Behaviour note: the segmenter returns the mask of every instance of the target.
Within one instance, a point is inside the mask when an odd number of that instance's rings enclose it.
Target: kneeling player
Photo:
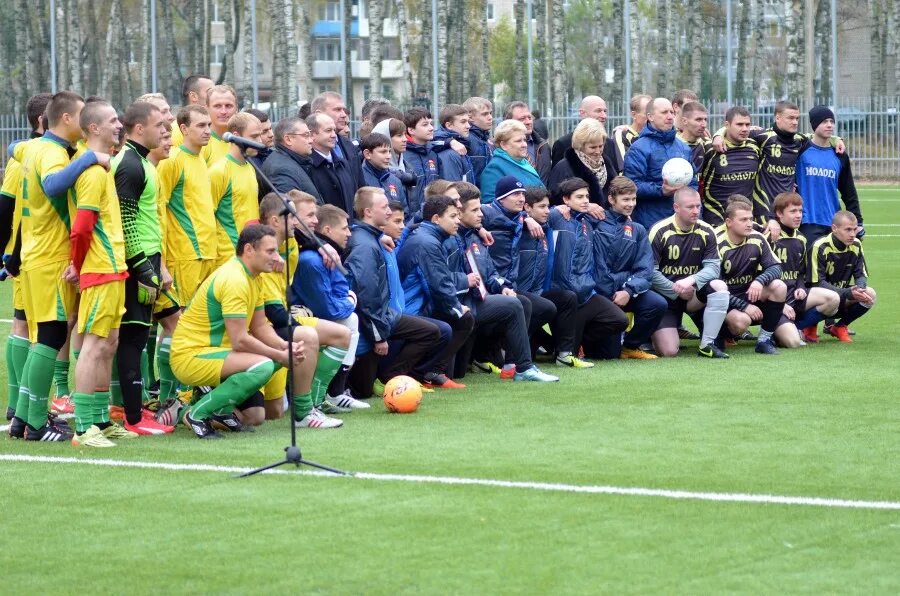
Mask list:
[[[755,349],[757,353],[773,355],[778,353],[772,339],[782,315],[787,289],[781,278],[781,265],[763,235],[753,230],[752,206],[741,201],[732,201],[725,210],[725,231],[718,239],[719,253],[722,263],[722,274],[731,296],[726,322],[732,335],[736,337],[742,335],[753,323],[759,323],[761,328]]]
[[[648,233],[655,263],[652,281],[653,290],[665,297],[669,306],[652,338],[655,350],[660,356],[674,356],[678,354],[680,339],[678,329],[683,313],[698,314],[702,311],[703,324],[698,356],[710,358],[729,358],[728,354],[714,344],[726,316],[729,299],[728,287],[719,278],[721,265],[715,233],[711,225],[699,219],[701,200],[699,193],[688,186],[674,192],[674,215],[655,224]]]
[[[810,280],[811,285],[832,290],[840,295],[841,302],[837,314],[840,318],[834,325],[826,325],[825,331],[845,343],[852,343],[848,330],[848,325],[865,314],[874,306],[876,299],[876,291],[867,285],[867,272],[861,242],[856,236],[859,228],[856,216],[851,212],[842,210],[837,212],[832,219],[832,232],[814,243],[812,250]]]
[[[246,227],[239,236],[236,257],[212,273],[198,288],[193,299],[179,320],[172,342],[171,367],[180,382],[194,386],[215,386],[197,402],[185,416],[185,421],[198,437],[203,439],[220,437],[213,428],[213,424],[231,431],[243,430],[243,426],[233,413],[234,408],[261,408],[258,392],[274,374],[277,364],[287,365],[289,356],[286,341],[278,337],[265,318],[263,302],[255,279],[260,273],[271,272],[278,259],[276,233],[268,226],[253,224]],[[294,330],[293,361],[295,403],[311,403],[309,387],[316,358],[306,357],[318,344],[311,329],[299,327]]]
[[[806,287],[807,269],[807,240],[799,231],[803,213],[803,200],[799,194],[791,192],[777,194],[772,206],[778,219],[781,231],[776,241],[771,243],[773,250],[782,263],[782,279],[787,287],[786,303],[780,325],[776,331],[776,338],[781,346],[792,348],[802,346],[802,338],[811,343],[817,342],[816,327],[817,323],[836,314],[841,299],[837,293],[824,287]],[[798,334],[796,330],[803,331],[803,338]],[[790,321],[795,325],[786,325]]]

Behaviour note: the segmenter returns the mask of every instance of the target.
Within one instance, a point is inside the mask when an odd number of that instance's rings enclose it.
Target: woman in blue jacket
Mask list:
[[[521,122],[514,120],[505,120],[497,126],[494,137],[495,147],[491,160],[482,172],[479,183],[482,196],[482,203],[490,203],[494,202],[496,184],[503,176],[513,176],[526,187],[545,187],[538,173],[528,160],[528,155],[525,126]]]

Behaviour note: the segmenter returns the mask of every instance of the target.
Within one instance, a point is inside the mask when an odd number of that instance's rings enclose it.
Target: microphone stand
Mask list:
[[[340,475],[348,476],[353,474],[304,459],[300,449],[297,444],[296,429],[294,424],[293,377],[293,336],[294,322],[290,312],[290,303],[288,294],[291,283],[288,251],[288,258],[285,263],[285,278],[286,282],[285,297],[290,322],[287,340],[288,348],[287,381],[286,385],[288,398],[288,418],[290,429],[290,445],[284,448],[285,458],[274,463],[248,471],[238,476],[240,478],[247,477],[285,465],[293,465],[298,468],[303,465]],[[244,158],[254,169],[259,176],[284,203],[284,209],[281,214],[284,218],[285,245],[289,248],[290,229],[289,220],[291,215],[297,216],[293,204],[284,194],[277,190],[268,178],[254,162],[247,157],[245,148],[236,142],[241,149]],[[313,241],[319,249],[323,249],[323,244],[312,232],[303,221],[298,219],[302,229]],[[341,263],[335,264],[343,273],[347,273]]]

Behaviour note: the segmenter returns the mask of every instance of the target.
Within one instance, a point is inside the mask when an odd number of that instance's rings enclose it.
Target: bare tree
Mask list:
[[[300,100],[309,100],[313,96],[311,83],[313,58],[312,53],[309,12],[310,8],[305,0],[295,1],[294,6],[299,55],[297,66],[297,78],[301,88],[298,92]]]
[[[272,96],[273,102],[277,103],[278,107],[283,107],[287,102],[287,87],[290,83],[286,80],[287,74],[283,67],[286,53],[286,24],[283,17],[283,0],[269,0],[268,5],[272,36]]]
[[[222,0],[219,9],[219,16],[223,22],[224,44],[224,55],[221,61],[222,65],[217,80],[218,85],[224,82],[230,77],[234,79],[235,71],[234,55],[235,47],[235,30],[239,33],[240,29],[235,27],[231,0]]]
[[[886,58],[887,32],[886,28],[887,12],[886,0],[869,0],[869,9],[871,28],[870,54],[871,74],[871,95],[885,95],[887,90],[886,69]]]
[[[180,94],[181,90],[181,65],[175,39],[174,11],[170,0],[160,0],[158,17],[161,21],[157,29],[162,32],[163,80],[163,89],[167,89],[167,96],[172,104],[180,104],[183,99]]]
[[[553,71],[552,86],[552,95],[556,101],[564,101],[566,97],[566,92],[565,69],[561,66],[565,64],[565,16],[563,4],[563,0],[551,0],[551,27],[552,49],[552,59],[555,66]]]
[[[751,51],[749,69],[751,73],[751,79],[750,88],[751,94],[758,94],[761,87],[765,63],[763,53],[765,46],[765,29],[763,22],[766,0],[754,0],[754,22],[756,25],[754,29],[754,38]]]
[[[805,55],[803,51],[804,46],[802,37],[803,27],[803,8],[801,0],[787,0],[787,10],[784,24],[786,35],[787,55],[786,78],[788,96],[795,99],[802,94],[802,79],[801,75],[802,69],[801,65]]]
[[[526,61],[526,36],[525,0],[515,0],[514,8],[515,30],[515,50],[513,74],[513,95],[515,99],[522,99],[526,91],[525,73]]]
[[[346,58],[344,74],[347,84],[347,97],[343,98],[350,114],[354,114],[353,105],[353,98],[354,94],[353,89],[352,62],[350,54],[351,48],[352,1],[348,0],[344,2],[344,12],[342,16],[344,33],[347,41],[347,50],[348,54]]]
[[[656,80],[657,93],[661,94],[665,94],[669,84],[667,75],[669,55],[668,38],[669,17],[668,12],[669,4],[668,0],[657,0],[656,5],[656,32],[657,36],[656,55],[657,66],[656,71],[657,75]]]
[[[253,34],[252,30],[253,18],[252,12],[253,4],[250,0],[244,0],[243,11],[243,25],[244,33],[242,53],[243,53],[243,71],[242,84],[240,92],[243,97],[244,104],[248,105],[252,103],[254,99],[253,94],[253,76],[256,66],[253,62]]]
[[[750,37],[750,12],[752,7],[750,2],[744,2],[740,4],[740,14],[738,22],[738,38],[737,59],[735,69],[735,86],[736,96],[740,101],[750,96],[746,85],[747,78],[747,63],[751,53],[749,41]]]
[[[367,6],[368,10],[369,32],[369,82],[370,94],[374,96],[381,95],[382,83],[383,45],[384,11],[385,7],[384,0],[368,0]]]
[[[438,0],[437,7],[437,22],[432,25],[437,28],[438,40],[437,54],[438,82],[438,89],[439,97],[434,99],[441,107],[447,103],[448,81],[447,57],[448,53],[447,25],[448,17],[448,6],[449,0]],[[433,115],[437,118],[437,113]]]
[[[402,74],[402,83],[403,95],[408,99],[412,99],[414,94],[412,69],[410,55],[410,32],[405,0],[395,0],[395,11],[399,37]]]

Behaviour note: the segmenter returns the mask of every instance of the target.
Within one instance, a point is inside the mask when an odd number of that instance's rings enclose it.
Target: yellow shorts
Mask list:
[[[213,347],[206,347],[187,350],[171,350],[170,365],[175,376],[181,383],[191,386],[217,386],[222,382],[221,375],[225,359],[231,352],[229,348]]]
[[[174,282],[170,289],[159,292],[152,311],[154,316],[165,311],[175,309],[180,307],[177,296],[178,296],[178,292]]]
[[[17,278],[12,278],[13,284],[13,301],[14,309],[25,311],[25,299],[23,294],[22,283],[19,277],[15,277]]]
[[[277,367],[276,371],[271,378],[262,389],[265,401],[273,401],[281,398],[285,395],[287,376],[287,368],[283,367]]]
[[[22,272],[20,276],[26,316],[29,322],[37,323],[55,321],[68,321],[76,312],[77,291],[75,286],[63,280],[62,275],[69,263],[62,261],[44,267]]]
[[[90,334],[105,338],[109,336],[110,332],[119,328],[126,309],[124,305],[125,295],[125,281],[121,280],[92,286],[82,290],[78,313],[78,332]]]
[[[173,296],[181,307],[186,307],[195,292],[206,278],[215,270],[215,260],[184,260],[171,262],[168,266],[170,273],[174,279],[173,288],[177,290]]]

